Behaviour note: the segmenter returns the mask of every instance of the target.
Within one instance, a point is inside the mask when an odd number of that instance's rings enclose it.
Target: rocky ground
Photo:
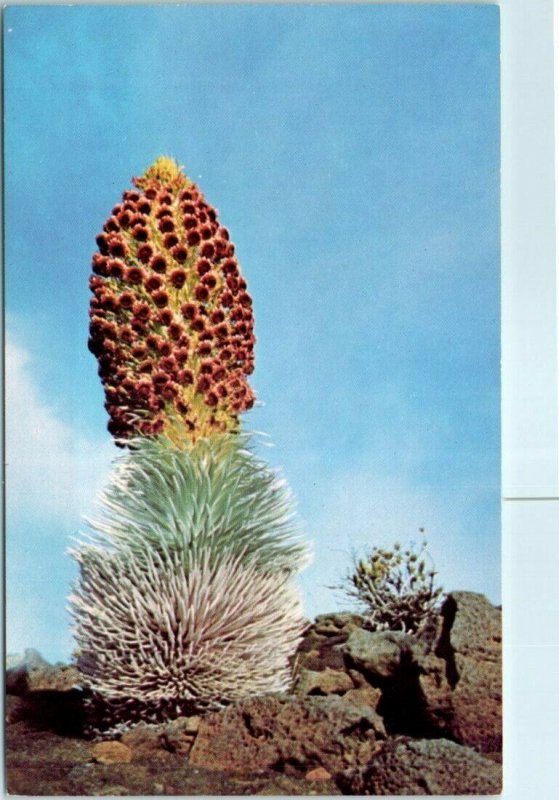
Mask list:
[[[368,795],[499,794],[501,787],[501,613],[481,595],[456,591],[447,596],[435,626],[420,638],[394,632],[372,633],[357,614],[340,613],[320,616],[308,629],[295,663],[296,680],[291,694],[250,698],[203,717],[184,717],[160,726],[137,726],[114,738],[96,742],[83,737],[83,696],[74,667],[48,665],[33,650],[7,664],[7,788],[10,794],[29,795]]]

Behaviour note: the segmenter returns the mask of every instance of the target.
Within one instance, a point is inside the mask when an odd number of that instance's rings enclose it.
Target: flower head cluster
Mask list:
[[[354,571],[346,576],[342,589],[350,597],[358,601],[364,611],[369,627],[374,630],[399,630],[409,633],[415,633],[423,629],[430,621],[441,599],[442,588],[435,584],[436,572],[434,568],[429,566],[426,559],[426,540],[419,549],[412,544],[404,551],[397,541],[392,550],[375,547],[366,559],[359,560],[355,565]]]
[[[219,225],[216,212],[171,158],[160,158],[139,178],[134,178],[135,190],[125,192],[97,238],[98,249],[92,260],[89,349],[97,357],[109,415],[109,430],[119,440],[135,434],[153,435],[165,430],[177,417],[194,440],[215,430],[230,431],[238,429],[238,415],[253,406],[254,396],[246,378],[254,369],[254,344],[252,302],[240,270],[227,229]]]

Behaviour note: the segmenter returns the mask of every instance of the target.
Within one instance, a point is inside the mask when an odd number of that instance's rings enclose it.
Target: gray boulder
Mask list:
[[[500,766],[471,749],[444,739],[416,740],[398,737],[386,741],[370,763],[366,766],[346,771],[338,777],[337,783],[345,794],[369,795],[492,795],[501,793],[502,773]]]
[[[349,636],[346,643],[340,647],[348,667],[356,669],[374,681],[379,679],[385,680],[395,676],[404,666],[418,661],[422,656],[421,648],[411,635],[400,632],[387,631],[379,632],[372,632],[359,629],[352,632]]]

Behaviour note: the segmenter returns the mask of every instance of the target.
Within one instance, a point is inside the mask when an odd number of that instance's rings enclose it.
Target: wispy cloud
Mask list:
[[[8,334],[6,345],[6,461],[7,511],[9,519],[38,517],[51,521],[55,519],[65,524],[78,525],[81,517],[89,508],[96,491],[106,477],[111,459],[115,453],[114,447],[108,439],[94,440],[73,429],[71,423],[61,419],[43,398],[34,381],[32,356],[24,346]]]

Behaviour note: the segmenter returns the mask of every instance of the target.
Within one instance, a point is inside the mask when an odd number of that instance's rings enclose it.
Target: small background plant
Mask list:
[[[404,550],[397,541],[392,550],[374,547],[368,556],[355,562],[353,571],[347,574],[340,588],[345,594],[360,604],[367,619],[368,626],[375,631],[392,630],[415,634],[422,631],[433,618],[442,598],[443,590],[435,581],[437,573],[427,552],[427,541],[423,540],[419,547],[412,543]]]

